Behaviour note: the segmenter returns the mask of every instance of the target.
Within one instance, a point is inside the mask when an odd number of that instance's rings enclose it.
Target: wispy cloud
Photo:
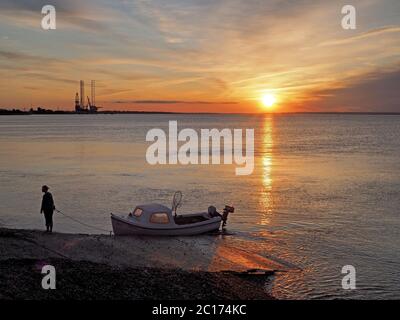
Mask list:
[[[187,105],[192,104],[198,105],[205,104],[209,105],[214,104],[222,105],[227,104],[237,104],[237,102],[227,102],[221,101],[223,102],[207,101],[191,101],[171,100],[116,100],[118,101],[113,101],[113,103],[120,104],[189,104]]]
[[[56,8],[57,14],[57,21],[59,29],[65,28],[78,29],[90,32],[103,32],[108,30],[106,22],[111,15],[112,18],[112,13],[107,13],[101,10],[91,2],[86,1],[68,0],[70,1],[54,0],[50,3]],[[36,28],[40,27],[40,22],[42,17],[41,10],[44,4],[34,0],[19,0],[17,1],[3,0],[0,3],[0,15],[3,21],[7,21],[10,23],[16,23],[19,27]]]
[[[400,26],[384,26],[386,27],[382,27],[374,29],[368,31],[354,36],[342,39],[327,41],[320,44],[322,46],[326,46],[341,45],[348,44],[361,40],[376,36],[378,36],[390,33],[396,33],[400,32]]]
[[[66,63],[66,62],[60,59],[52,57],[44,56],[33,55],[21,52],[14,51],[0,50],[0,59],[6,59],[7,62],[17,61],[18,62],[38,63],[40,62],[49,64],[52,63]]]

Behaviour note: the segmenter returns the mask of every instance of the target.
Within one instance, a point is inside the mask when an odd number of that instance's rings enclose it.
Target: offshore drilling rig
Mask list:
[[[91,80],[91,97],[90,99],[88,95],[87,97],[87,105],[85,102],[85,87],[84,82],[82,79],[80,82],[80,96],[77,91],[75,98],[75,112],[78,113],[96,113],[100,107],[97,107],[96,105],[95,84],[95,80]]]

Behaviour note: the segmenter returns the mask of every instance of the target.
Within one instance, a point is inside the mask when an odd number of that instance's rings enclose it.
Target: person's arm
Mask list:
[[[44,198],[43,196],[42,200],[40,213],[43,213],[44,209]]]
[[[53,210],[55,210],[55,205],[54,200],[52,195],[50,193],[50,199],[52,206]]]

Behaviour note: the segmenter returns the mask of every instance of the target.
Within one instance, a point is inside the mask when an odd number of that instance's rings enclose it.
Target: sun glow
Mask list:
[[[276,102],[277,99],[276,99],[275,95],[271,94],[264,94],[261,98],[262,103],[264,107],[269,108],[273,107]]]

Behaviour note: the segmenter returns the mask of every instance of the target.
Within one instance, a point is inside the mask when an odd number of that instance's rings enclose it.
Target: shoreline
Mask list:
[[[47,234],[41,231],[0,228],[0,299],[27,299],[40,300],[45,299],[110,300],[196,300],[201,299],[224,300],[266,300],[274,299],[264,288],[276,271],[285,271],[285,267],[265,258],[231,248],[216,249],[211,244],[218,245],[219,240],[214,237],[180,238],[144,238],[124,237],[118,238],[102,235],[63,234],[59,233]],[[42,276],[41,269],[45,265],[52,265],[56,268],[57,290],[42,290],[41,285]]]

